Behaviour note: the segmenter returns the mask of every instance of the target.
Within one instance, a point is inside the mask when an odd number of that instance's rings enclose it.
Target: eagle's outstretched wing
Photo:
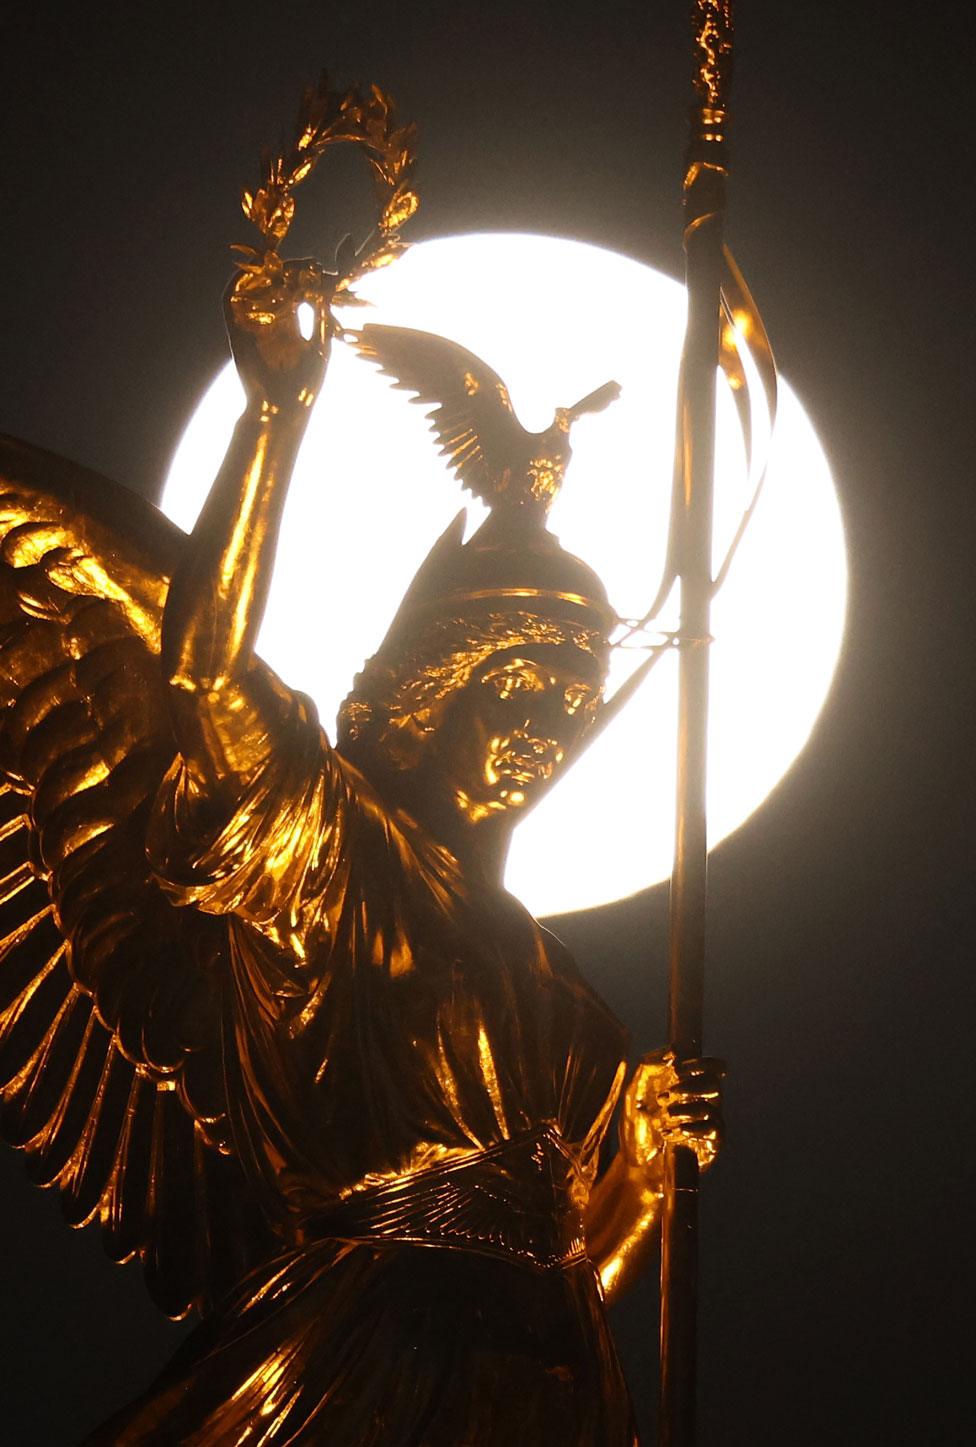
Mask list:
[[[148,870],[145,825],[159,781],[176,753],[157,656],[163,603],[183,535],[147,503],[109,481],[25,444],[0,438],[0,799],[0,1125],[7,1140],[25,1150],[34,1180],[59,1187],[70,1223],[99,1222],[115,1259],[141,1258],[152,1297],[172,1317],[220,1296],[266,1246],[266,1229],[251,1204],[228,1138],[220,1041],[226,922],[170,905]]]
[[[396,388],[417,394],[415,400],[421,404],[436,404],[426,413],[441,445],[439,450],[464,486],[491,507],[505,487],[505,470],[520,461],[530,437],[514,415],[507,388],[495,372],[472,353],[454,342],[427,332],[370,323],[357,332],[348,334],[360,356],[375,362],[384,373],[396,379]]]

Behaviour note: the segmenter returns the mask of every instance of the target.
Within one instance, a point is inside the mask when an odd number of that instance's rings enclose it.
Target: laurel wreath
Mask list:
[[[413,125],[398,126],[393,99],[374,84],[366,94],[355,88],[342,92],[334,91],[325,75],[316,86],[306,88],[299,109],[293,140],[285,152],[275,156],[266,148],[262,153],[262,179],[256,191],[244,190],[240,201],[245,216],[261,233],[263,248],[234,245],[236,266],[256,279],[281,269],[279,253],[296,213],[295,190],[309,177],[328,149],[337,144],[360,145],[373,173],[380,213],[374,230],[358,250],[340,247],[339,262],[346,262],[332,288],[333,305],[363,304],[350,288],[365,275],[391,263],[407,248],[399,233],[419,208],[419,199],[411,183],[416,164],[416,131]]]

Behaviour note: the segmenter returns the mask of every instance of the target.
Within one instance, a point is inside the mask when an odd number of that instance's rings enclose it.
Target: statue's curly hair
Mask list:
[[[446,700],[466,686],[477,668],[493,656],[523,645],[574,646],[596,659],[604,676],[609,654],[608,639],[599,629],[541,612],[488,610],[478,613],[434,618],[402,639],[396,630],[356,676],[353,689],[341,705],[338,717],[338,746],[350,759],[381,756],[388,766],[400,772],[413,766],[426,739],[437,728]]]

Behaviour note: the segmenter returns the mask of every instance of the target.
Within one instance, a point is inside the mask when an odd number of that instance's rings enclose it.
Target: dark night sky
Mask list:
[[[831,699],[807,751],[762,811],[713,857],[707,1045],[730,1060],[730,1147],[704,1191],[701,1447],[963,1443],[972,1375],[961,1349],[969,1314],[973,902],[972,663],[972,399],[971,169],[962,116],[972,81],[953,6],[760,0],[740,7],[729,237],[760,301],[781,365],[815,417],[841,488],[853,570],[849,638]],[[3,379],[0,426],[155,495],[191,402],[225,355],[218,300],[228,272],[228,242],[247,238],[236,194],[254,175],[258,148],[289,126],[300,87],[326,65],[341,80],[379,81],[422,126],[422,203],[415,238],[475,229],[536,229],[577,236],[678,272],[680,265],[679,183],[687,99],[685,0],[579,6],[347,3],[92,4],[15,6],[2,31]],[[3,1162],[0,1438],[10,1447],[69,1444],[149,1378],[180,1335],[150,1307],[136,1272],[108,1266],[92,1233],[70,1234],[11,1154]],[[647,1048],[662,1042],[665,890],[561,925],[590,976]],[[653,1372],[655,1308],[651,1286],[621,1314],[627,1370],[641,1401]],[[334,239],[325,184],[303,196],[303,217]],[[566,297],[586,321],[589,298]]]

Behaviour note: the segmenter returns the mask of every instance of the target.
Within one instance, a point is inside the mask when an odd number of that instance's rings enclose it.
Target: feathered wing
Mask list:
[[[397,389],[414,392],[420,404],[435,404],[427,415],[441,445],[439,450],[464,486],[490,506],[505,487],[504,469],[523,453],[530,436],[516,419],[506,386],[491,368],[467,349],[435,334],[371,323],[352,335],[353,344],[361,356],[376,363],[385,374],[394,378]]]
[[[0,1128],[6,1140],[25,1151],[35,1181],[60,1187],[66,1217],[74,1226],[99,1221],[110,1253],[119,1261],[139,1256],[153,1300],[172,1317],[206,1305],[225,1291],[266,1246],[266,1235],[230,1147],[221,1059],[221,1000],[227,944],[226,921],[170,905],[150,874],[145,855],[145,825],[160,779],[175,753],[157,655],[163,603],[183,535],[146,502],[105,479],[24,444],[0,438],[0,819]]]

